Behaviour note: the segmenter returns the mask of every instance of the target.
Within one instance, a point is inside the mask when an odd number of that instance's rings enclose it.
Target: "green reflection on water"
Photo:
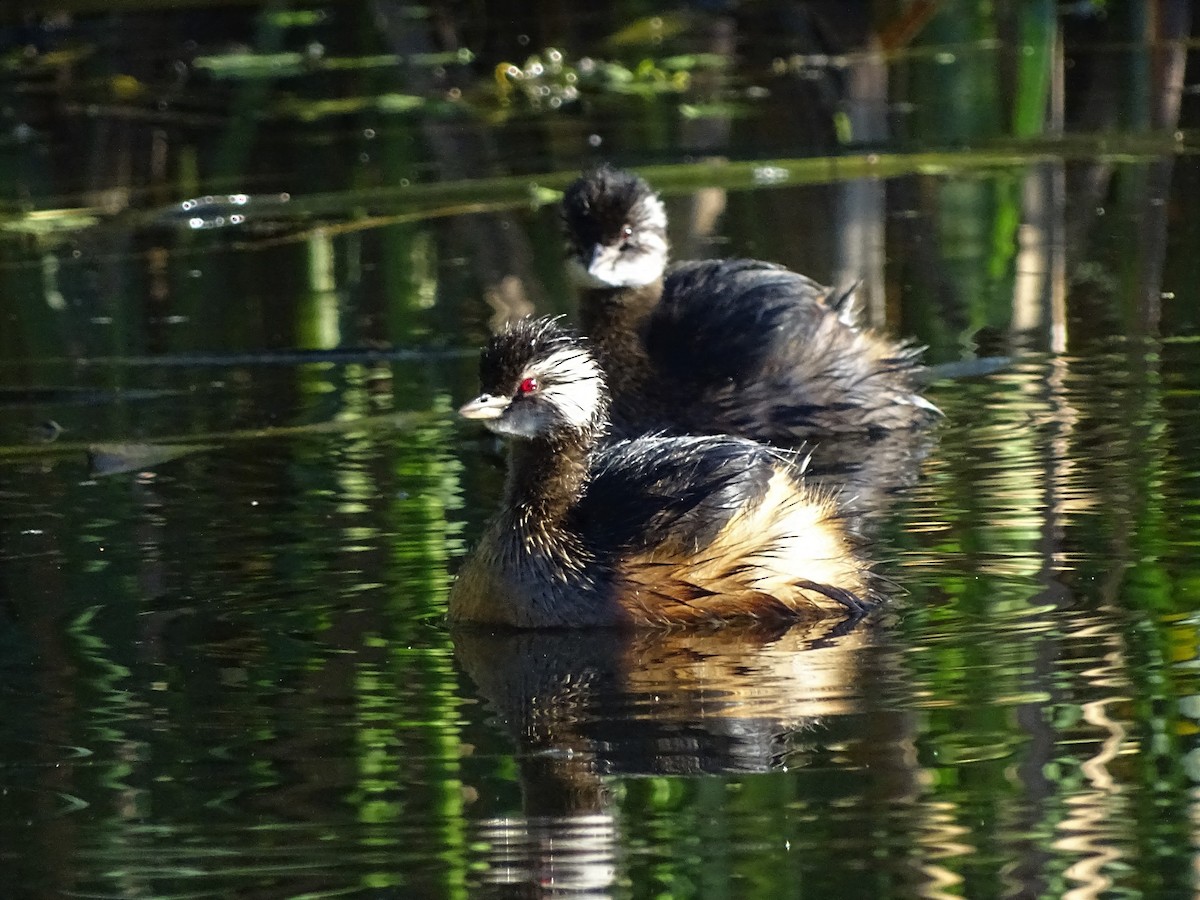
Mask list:
[[[247,5],[199,43],[176,82],[177,38],[200,26],[160,11],[157,33],[124,58],[103,48],[130,19],[89,19],[90,2],[67,0],[69,42],[35,28],[2,63],[0,322],[0,664],[6,847],[32,892],[334,894],[359,888],[458,898],[498,884],[578,886],[617,896],[955,896],[1190,895],[1196,745],[1198,433],[1196,127],[1168,15],[1131,1],[1085,21],[1051,3],[882,7],[859,28],[882,52],[823,53],[790,21],[746,32],[745,18],[624,8],[550,26],[518,9],[496,34],[453,22],[469,39],[445,55],[392,46],[375,19],[396,7],[349,2],[294,10]],[[788,637],[630,645],[597,635],[563,653],[552,637],[474,658],[439,623],[453,566],[495,501],[501,477],[474,433],[451,425],[451,410],[474,390],[472,353],[493,320],[519,310],[569,311],[554,207],[558,190],[597,154],[636,165],[666,196],[679,255],[755,253],[830,280],[863,278],[872,321],[928,342],[935,362],[1000,351],[1018,361],[990,376],[932,387],[948,418],[920,481],[877,530],[883,564],[902,589],[871,630],[804,644]],[[579,107],[554,108],[587,53],[602,64]],[[130,471],[93,478],[83,454],[101,444],[121,450]],[[857,93],[872,61],[887,71],[883,98]],[[428,38],[426,11],[408,8],[408,35]],[[521,79],[498,85],[494,66],[520,59]],[[551,42],[563,41],[565,64],[545,75]]]

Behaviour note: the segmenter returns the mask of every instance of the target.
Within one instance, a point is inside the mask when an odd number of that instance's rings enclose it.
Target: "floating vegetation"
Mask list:
[[[533,109],[549,108],[554,109],[579,98],[579,72],[577,66],[568,65],[562,52],[555,49],[548,49],[544,53],[531,55],[522,66],[504,61],[496,66],[495,77],[499,99],[506,104],[522,99]]]
[[[196,57],[192,64],[196,70],[206,72],[216,79],[236,80],[271,79],[331,71],[355,71],[412,66],[424,68],[453,65],[465,65],[474,61],[474,54],[466,48],[453,51],[402,56],[394,54],[379,54],[354,57],[327,57],[321,44],[313,42],[302,52],[261,53],[250,50],[242,50]]]
[[[95,48],[87,45],[82,45],[48,52],[34,52],[28,47],[18,46],[0,54],[0,73],[19,73],[27,75],[56,70],[76,65],[93,55]]]
[[[100,210],[84,208],[28,210],[7,214],[0,214],[0,232],[29,235],[40,237],[63,233],[71,233],[96,224],[100,219]]]
[[[528,57],[522,65],[504,61],[495,67],[495,77],[499,98],[504,105],[520,101],[532,110],[555,109],[579,99],[584,93],[626,95],[649,97],[665,94],[681,94],[691,87],[693,74],[699,71],[723,71],[729,67],[728,58],[715,54],[686,54],[655,59],[646,57],[630,67],[622,62],[585,56],[573,61],[557,48],[548,48],[542,52]]]
[[[217,78],[242,80],[257,79],[271,79],[309,73],[317,69],[321,61],[321,55],[314,53],[289,52],[266,54],[249,50],[212,56],[197,57],[193,64],[194,69],[208,72]]]
[[[742,118],[750,115],[752,111],[748,105],[728,102],[712,102],[714,103],[691,104],[680,104],[679,113],[684,119],[727,119]]]
[[[647,17],[636,20],[610,36],[606,42],[609,47],[617,48],[648,44],[657,44],[686,32],[694,23],[695,17],[684,12],[676,12],[667,14]]]
[[[448,102],[427,99],[416,95],[397,93],[388,93],[378,95],[319,100],[294,97],[284,99],[270,111],[277,117],[294,119],[305,122],[311,122],[330,117],[355,114],[365,111],[371,111],[383,114],[401,114],[419,110],[428,112],[438,108],[444,111],[451,106]]]

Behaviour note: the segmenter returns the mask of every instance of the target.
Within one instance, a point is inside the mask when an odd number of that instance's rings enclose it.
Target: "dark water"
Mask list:
[[[739,5],[665,13],[647,7],[439,17],[399,4],[110,10],[4,21],[0,93],[0,867],[8,896],[1179,897],[1195,893],[1200,789],[1200,191],[1195,70],[1178,40],[1190,33],[1187,4],[1005,5],[958,16],[885,8],[873,22],[850,5]],[[489,442],[451,412],[474,391],[474,353],[492,321],[516,310],[569,312],[552,190],[599,156],[642,169],[665,191],[677,256],[754,254],[842,284],[860,278],[871,321],[929,344],[931,363],[954,366],[928,392],[947,415],[913,485],[876,505],[876,555],[896,587],[884,612],[861,626],[657,634],[451,634],[441,621],[453,570],[497,502],[502,474]],[[875,35],[886,54],[828,58]],[[510,61],[528,74],[502,83],[492,70]],[[970,373],[973,360],[998,354],[1010,362]]]

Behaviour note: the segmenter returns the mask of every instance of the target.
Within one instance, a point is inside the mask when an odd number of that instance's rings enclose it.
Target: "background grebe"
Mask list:
[[[479,362],[484,393],[460,410],[511,441],[509,471],[503,505],[464,566],[450,594],[449,619],[530,627],[717,622],[738,619],[776,619],[862,611],[871,604],[870,573],[855,549],[831,497],[805,485],[794,456],[738,437],[646,437],[600,445],[608,425],[608,395],[604,375],[584,341],[548,319],[520,320],[490,341]]]
[[[787,446],[811,437],[839,434],[873,434],[930,424],[941,413],[918,393],[923,373],[919,348],[856,324],[852,298],[777,265],[748,259],[709,260],[679,263],[669,269],[664,205],[643,178],[605,166],[590,171],[567,188],[563,203],[569,270],[581,293],[581,321],[610,377],[615,431],[628,436],[655,430],[699,434],[731,434]]]

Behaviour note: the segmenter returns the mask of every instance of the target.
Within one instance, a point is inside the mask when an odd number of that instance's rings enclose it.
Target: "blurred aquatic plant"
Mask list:
[[[101,219],[102,211],[97,209],[77,208],[53,209],[26,210],[9,214],[0,214],[0,232],[43,237],[72,232],[95,225]]]
[[[317,100],[299,97],[287,97],[273,105],[269,113],[282,118],[291,118],[304,122],[314,122],[323,118],[371,112],[384,115],[402,114],[420,110],[426,113],[431,113],[439,109],[446,110],[453,108],[448,104],[415,95],[399,93],[386,93],[376,95]]]
[[[522,65],[503,61],[494,68],[498,100],[506,106],[521,102],[526,108],[537,111],[558,109],[588,94],[652,97],[667,94],[682,94],[691,87],[692,74],[699,71],[722,72],[729,68],[731,61],[720,54],[700,53],[656,58],[646,57],[634,64],[585,56],[573,60],[558,48],[549,48],[527,58]]]
[[[648,44],[655,45],[684,33],[695,24],[695,17],[683,11],[679,11],[645,17],[635,20],[608,37],[605,43],[608,47],[617,48]]]
[[[421,54],[402,56],[395,54],[367,54],[359,56],[325,56],[321,45],[311,44],[302,52],[262,53],[247,49],[200,56],[193,61],[193,67],[221,80],[272,79],[305,75],[321,72],[356,71],[394,68],[401,65],[424,67],[428,68],[453,65],[467,65],[474,61],[474,53],[465,48],[450,52]]]

